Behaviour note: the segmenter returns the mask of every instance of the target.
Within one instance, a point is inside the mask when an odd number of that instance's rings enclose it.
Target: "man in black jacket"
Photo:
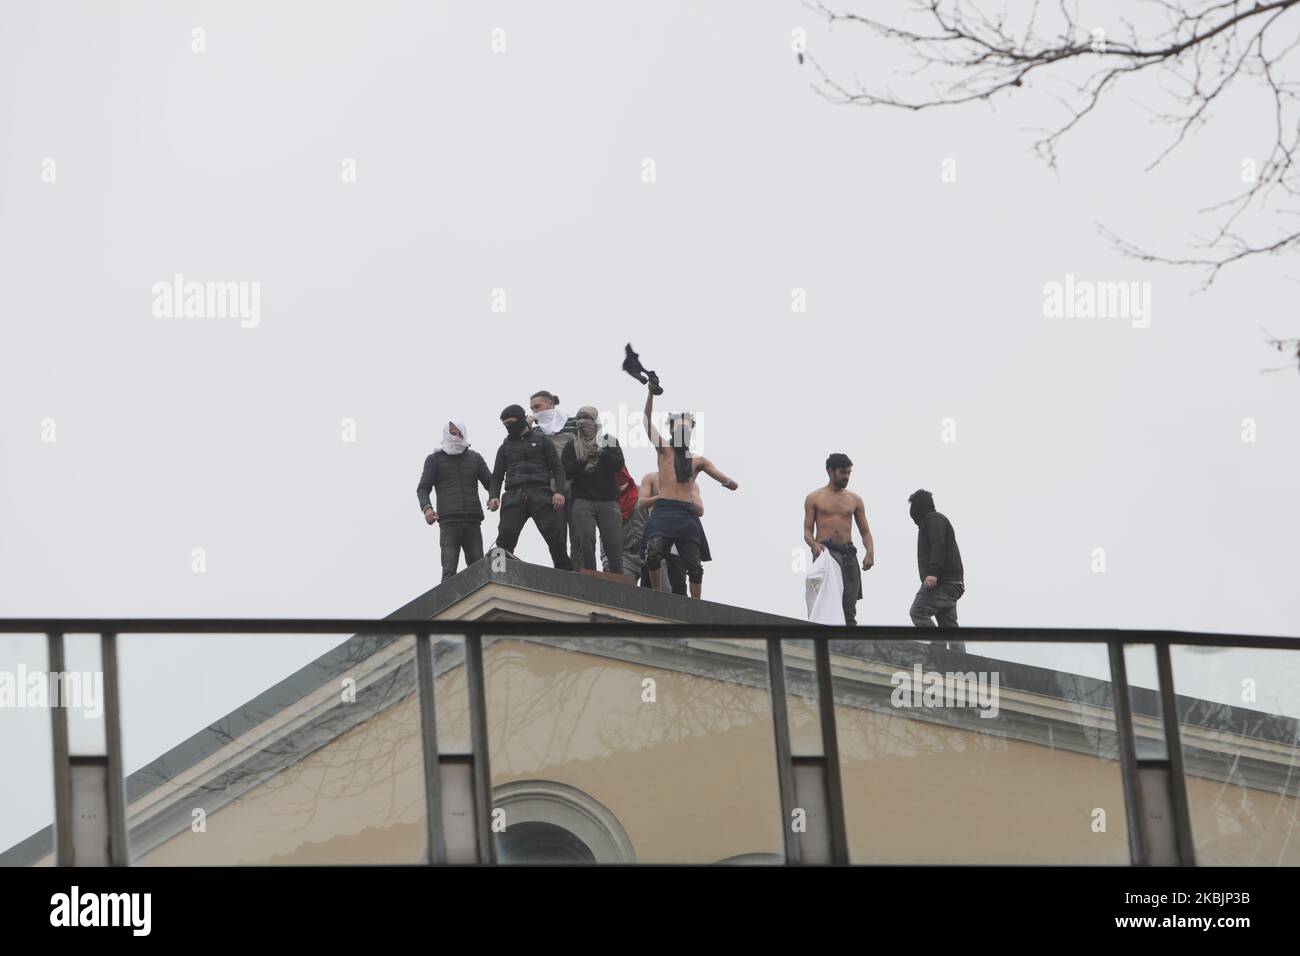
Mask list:
[[[561,455],[561,463],[570,485],[572,527],[575,531],[578,550],[574,557],[577,569],[597,569],[595,543],[597,526],[607,555],[609,572],[622,574],[622,523],[617,477],[624,464],[624,455],[616,440],[600,431],[598,410],[591,405],[579,408],[575,421],[576,432],[572,441],[566,444]]]
[[[566,549],[564,513],[567,484],[554,446],[540,428],[529,427],[524,409],[518,405],[510,405],[500,415],[508,435],[498,451],[492,475],[489,509],[501,508],[496,545],[513,553],[524,524],[530,517],[548,544],[554,567],[571,571],[572,565]],[[504,479],[506,495],[504,503],[499,499]]]
[[[918,527],[918,569],[922,583],[910,610],[911,619],[917,627],[934,627],[936,618],[939,627],[958,627],[956,604],[965,592],[963,564],[951,521],[935,509],[932,493],[921,488],[909,497],[910,515]],[[952,649],[964,651],[964,643],[947,642]]]
[[[491,475],[482,456],[469,449],[464,422],[452,421],[443,425],[441,449],[426,457],[417,495],[427,523],[441,522],[440,536],[443,581],[456,575],[460,552],[464,551],[467,567],[483,557],[481,526],[484,517],[476,485],[480,483],[486,491],[490,486]],[[430,491],[436,489],[437,510],[430,503]]]

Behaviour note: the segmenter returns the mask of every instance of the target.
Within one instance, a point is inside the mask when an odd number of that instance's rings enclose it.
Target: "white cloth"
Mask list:
[[[536,422],[545,434],[549,436],[559,433],[566,423],[566,417],[560,409],[546,409],[533,414]]]
[[[462,421],[454,420],[444,424],[442,432],[441,450],[450,455],[458,455],[463,453],[468,447],[466,426]],[[455,425],[462,435],[458,438],[450,432],[450,425]]]
[[[829,549],[823,547],[820,554],[806,573],[805,582],[809,622],[837,625],[846,625],[843,603],[844,584],[842,571],[837,560],[831,556]]]

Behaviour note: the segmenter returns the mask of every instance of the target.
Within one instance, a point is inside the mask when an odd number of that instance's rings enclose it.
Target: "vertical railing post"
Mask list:
[[[483,863],[496,863],[495,846],[492,838],[491,801],[491,781],[482,640],[481,632],[470,628],[465,637],[465,659],[472,749],[478,860]]]
[[[120,679],[117,654],[117,634],[103,633],[101,637],[101,664],[104,677],[104,717],[105,721],[107,806],[109,821],[109,860],[111,866],[128,866],[130,861],[129,844],[126,820],[126,796],[122,749]]]
[[[73,801],[67,718],[66,710],[60,706],[58,701],[49,701],[52,724],[53,776],[55,803],[54,836],[56,865],[62,867],[75,866],[76,860],[73,826]],[[65,670],[64,634],[51,632],[47,634],[47,675],[59,674]]]
[[[1117,740],[1125,804],[1131,866],[1145,866],[1148,862],[1144,820],[1139,782],[1131,705],[1123,643],[1115,640],[1108,642],[1112,692],[1115,712]]]
[[[426,862],[430,864],[443,864],[447,859],[442,810],[442,793],[436,718],[435,683],[435,669],[431,635],[426,632],[416,635],[417,691],[419,698],[419,708],[426,811]]]
[[[781,637],[768,637],[766,641],[770,691],[782,831],[785,862],[789,864],[801,863],[800,841],[792,826],[792,818],[795,808],[795,790],[782,644]]]
[[[832,864],[847,864],[849,857],[843,799],[839,753],[834,704],[833,681],[830,660],[830,645],[828,637],[813,637],[818,699],[824,758],[826,763],[827,808],[830,819],[831,849]]]
[[[1177,848],[1180,866],[1195,866],[1194,843],[1191,830],[1181,739],[1169,644],[1165,640],[1155,645],[1165,739],[1169,769],[1168,778],[1170,801],[1173,811]]]

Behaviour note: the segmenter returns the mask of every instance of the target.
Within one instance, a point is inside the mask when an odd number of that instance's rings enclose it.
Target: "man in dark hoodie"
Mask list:
[[[500,415],[508,435],[498,451],[493,472],[488,507],[493,510],[500,504],[501,510],[496,546],[513,553],[524,524],[531,518],[548,545],[555,568],[572,571],[572,564],[566,550],[564,512],[568,486],[555,447],[540,428],[528,426],[525,409],[518,405],[510,405]],[[504,479],[506,496],[503,504],[499,498]]]
[[[441,523],[440,534],[442,577],[444,581],[456,574],[461,550],[464,551],[467,567],[483,557],[481,526],[484,516],[476,485],[480,483],[486,491],[490,486],[491,475],[482,456],[469,448],[463,421],[449,421],[443,425],[441,448],[426,458],[417,493],[427,524]],[[430,503],[430,491],[436,489],[437,510]]]
[[[917,627],[935,627],[934,618],[940,627],[958,627],[956,604],[965,592],[963,564],[951,521],[935,509],[932,493],[921,488],[909,497],[910,515],[918,527],[918,570],[922,582],[910,610],[912,621]],[[964,650],[964,643],[946,642],[953,650]]]

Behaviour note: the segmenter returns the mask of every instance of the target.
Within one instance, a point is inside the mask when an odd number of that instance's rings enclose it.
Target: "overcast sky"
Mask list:
[[[498,412],[541,388],[612,413],[640,408],[645,391],[619,369],[627,340],[663,378],[662,408],[696,411],[706,454],[741,486],[734,494],[705,479],[706,598],[802,618],[802,498],[824,482],[827,453],[847,452],[874,533],[877,567],[865,574],[859,624],[904,624],[918,577],[907,495],[924,485],[954,524],[966,567],[965,625],[1162,628],[1286,635],[1300,634],[1295,487],[1300,465],[1300,378],[1264,347],[1265,333],[1297,335],[1295,260],[1244,263],[1199,295],[1199,275],[1122,259],[1096,232],[1097,222],[1156,249],[1179,251],[1199,225],[1194,211],[1239,189],[1242,161],[1268,146],[1266,101],[1242,97],[1157,173],[1142,173],[1170,135],[1124,96],[1064,141],[1059,175],[1031,155],[1032,128],[1061,118],[1053,99],[1031,92],[1000,107],[906,114],[831,106],[809,88],[816,75],[791,52],[791,30],[806,28],[810,50],[831,73],[887,76],[889,65],[843,28],[830,33],[802,4],[29,3],[2,0],[0,13],[0,616],[383,616],[439,582],[438,532],[421,519],[414,488],[446,418],[465,419],[471,445],[491,460],[503,435]],[[314,656],[322,641],[135,642],[124,648],[127,767],[133,769]],[[0,848],[49,821],[48,714],[4,710]],[[1259,708],[1299,713],[1294,664],[1275,655],[1180,656],[1180,691],[1227,697],[1245,673],[1261,680]],[[1151,283],[1151,320],[1045,317],[1044,286],[1067,279]],[[259,320],[156,316],[154,285],[185,280],[260,283]],[[44,667],[43,640],[2,640],[0,669]],[[1105,656],[1021,653],[1023,658],[1090,673]],[[517,550],[528,561],[548,558],[531,524]],[[637,476],[654,466],[645,447],[627,453]]]

